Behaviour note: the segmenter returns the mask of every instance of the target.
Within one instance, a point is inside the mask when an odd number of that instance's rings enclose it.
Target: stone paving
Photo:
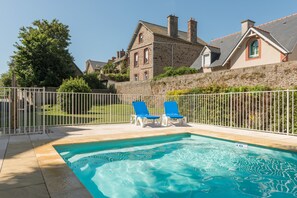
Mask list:
[[[53,145],[100,141],[120,139],[135,138],[189,132],[195,134],[203,135],[253,144],[294,151],[297,151],[297,137],[234,129],[193,124],[182,127],[175,126],[167,127],[150,126],[142,128],[129,124],[115,124],[113,125],[81,126],[75,127],[56,127],[50,128],[51,132],[46,134],[11,136],[0,137],[0,197],[60,197],[92,197],[89,193],[79,181],[53,147]]]

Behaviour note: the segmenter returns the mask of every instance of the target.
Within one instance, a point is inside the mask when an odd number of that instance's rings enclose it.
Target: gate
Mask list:
[[[45,132],[45,129],[43,111],[42,107],[44,103],[44,88],[30,88],[8,87],[0,87],[0,118],[1,116],[0,125],[0,135],[26,134],[33,133],[40,133]]]

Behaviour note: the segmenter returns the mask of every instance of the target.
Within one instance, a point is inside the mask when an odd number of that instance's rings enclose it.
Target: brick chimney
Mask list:
[[[178,17],[173,15],[170,15],[167,17],[168,21],[168,25],[167,27],[168,31],[168,35],[171,37],[177,38],[178,36]]]
[[[241,35],[244,35],[249,28],[254,26],[255,22],[251,20],[248,19],[241,22]]]
[[[125,57],[125,50],[123,48],[119,53],[119,57],[122,58],[124,55]]]
[[[193,42],[191,43],[196,43],[197,41],[197,21],[192,18],[188,21],[188,28],[187,37],[188,41]]]

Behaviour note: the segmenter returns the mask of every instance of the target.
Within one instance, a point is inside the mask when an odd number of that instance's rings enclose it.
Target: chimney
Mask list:
[[[191,43],[196,43],[197,41],[197,21],[192,18],[188,21],[188,28],[187,37],[188,41],[193,42]]]
[[[125,52],[123,48],[119,53],[119,57],[122,58],[125,54]]]
[[[255,22],[251,20],[248,19],[241,22],[241,35],[244,35],[249,28],[254,26]]]
[[[120,57],[120,53],[121,52],[117,51],[117,59],[121,58]]]
[[[177,38],[178,36],[178,17],[173,15],[170,15],[167,17],[168,21],[168,25],[167,27],[168,31],[168,35],[171,37]]]

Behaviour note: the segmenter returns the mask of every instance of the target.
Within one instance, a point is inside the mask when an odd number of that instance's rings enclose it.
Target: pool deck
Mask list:
[[[56,127],[50,128],[51,133],[42,134],[11,136],[0,136],[0,197],[14,198],[19,197],[91,197],[89,193],[79,181],[53,147],[52,145],[102,141],[124,139],[174,134],[188,132],[196,134],[248,143],[293,151],[297,152],[297,136],[290,136],[226,128],[203,125],[193,124],[186,126],[156,127],[150,126],[143,128],[129,124],[108,124],[110,125]]]

